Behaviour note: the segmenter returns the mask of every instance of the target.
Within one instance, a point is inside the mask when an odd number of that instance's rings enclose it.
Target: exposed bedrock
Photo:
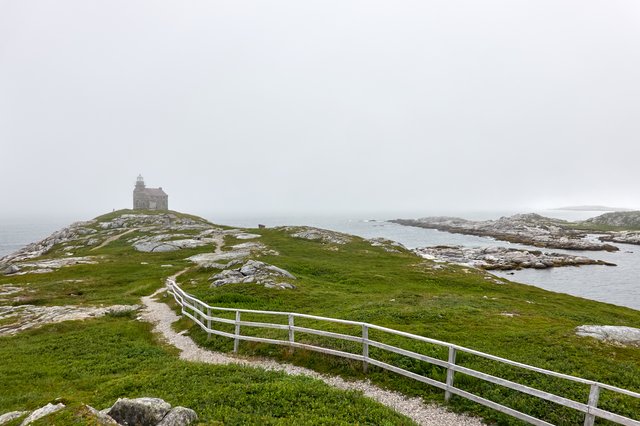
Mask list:
[[[397,219],[390,222],[408,226],[412,226],[438,230],[447,232],[479,236],[490,237],[500,240],[538,247],[573,250],[608,251],[617,251],[619,247],[596,240],[587,238],[587,232],[571,229],[572,223],[556,219],[548,218],[535,214],[519,214],[509,217],[503,217],[497,220],[475,221],[451,217],[429,217],[418,219]]]
[[[582,256],[578,256],[556,253],[549,253],[536,250],[529,251],[502,247],[472,248],[460,246],[436,246],[415,249],[417,254],[424,258],[475,267],[487,270],[514,270],[528,268],[542,269],[554,267],[590,265],[600,265],[615,266],[615,264]]]

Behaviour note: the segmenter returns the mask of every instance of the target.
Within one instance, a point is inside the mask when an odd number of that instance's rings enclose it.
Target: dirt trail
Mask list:
[[[102,243],[99,245],[91,249],[91,251],[93,251],[102,248],[112,242],[122,237],[123,236],[133,232],[136,231],[140,230],[142,228],[133,228],[124,232],[108,238]]]

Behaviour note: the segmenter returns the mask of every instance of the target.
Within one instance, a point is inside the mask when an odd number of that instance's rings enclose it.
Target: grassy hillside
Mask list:
[[[297,277],[295,290],[270,289],[256,284],[230,284],[212,289],[208,278],[220,269],[196,267],[186,257],[215,250],[215,244],[164,253],[144,253],[136,251],[129,240],[147,235],[150,230],[138,229],[94,251],[91,247],[73,248],[73,256],[100,256],[99,264],[70,266],[50,273],[0,277],[0,285],[12,284],[27,289],[21,300],[4,302],[9,304],[28,303],[41,305],[138,303],[139,298],[162,286],[166,277],[185,268],[191,268],[178,279],[184,289],[212,305],[268,310],[290,311],[369,322],[462,345],[518,361],[640,391],[640,348],[619,347],[574,335],[574,327],[585,324],[602,324],[640,327],[640,312],[634,310],[550,292],[492,277],[482,272],[454,266],[439,267],[406,251],[389,252],[355,236],[347,245],[292,237],[292,229],[252,229],[266,249],[252,256],[292,272]],[[177,360],[170,350],[157,345],[146,326],[127,316],[55,325],[9,337],[0,337],[0,356],[14,358],[0,368],[0,377],[11,377],[12,388],[0,391],[0,412],[36,406],[60,395],[75,402],[95,403],[101,408],[119,394],[131,396],[157,390],[154,396],[169,395],[170,403],[190,406],[198,412],[203,389],[202,368],[224,385],[233,386],[239,376],[256,374],[239,368],[194,366]],[[582,417],[576,413],[458,374],[455,385],[558,424],[579,424]],[[240,354],[268,356],[330,373],[363,379],[361,364],[328,356],[267,345],[241,343]],[[586,402],[589,390],[471,356],[460,356],[460,364]],[[329,393],[317,417],[333,410],[346,422],[399,424],[406,420],[355,395],[346,396],[355,404],[369,404],[364,412],[372,416],[359,418]],[[379,385],[441,403],[443,392],[372,367],[366,377]],[[226,409],[227,399],[206,418],[211,419],[228,412],[225,423],[265,423],[301,418],[303,412],[284,413],[264,402],[264,421],[248,417],[236,403]],[[282,397],[294,399],[310,380],[267,374],[256,380],[266,384],[245,397],[258,406],[268,392],[266,383],[282,384]],[[445,371],[429,364],[372,351],[371,356],[443,381]],[[514,420],[455,396],[450,403],[453,409],[478,414],[496,424],[519,424]],[[616,398],[603,391],[600,407],[640,419],[640,404],[630,398]],[[217,350],[231,351],[232,342],[223,338],[209,338],[185,319],[179,323],[201,345]],[[390,336],[371,334],[371,338],[446,359],[443,349]],[[125,369],[116,375],[110,358],[139,360],[141,373]],[[94,346],[72,343],[100,332],[100,341],[119,343]],[[100,234],[101,222],[113,221],[126,212],[119,212],[98,218],[91,226]],[[222,250],[246,242],[227,233]],[[357,344],[325,342],[338,349],[359,352]],[[43,257],[53,258],[65,255],[66,249],[58,245]],[[106,355],[96,369],[89,367],[102,349]],[[356,335],[360,330],[334,326],[328,329]],[[317,342],[321,338],[299,334],[297,341]],[[283,337],[278,332],[252,330],[258,335]],[[187,383],[190,390],[178,396],[178,383]],[[172,371],[182,371],[175,380],[168,378]],[[61,368],[63,362],[71,362],[72,368]],[[194,235],[198,232],[180,230],[181,234]],[[73,356],[64,348],[75,347]],[[114,230],[113,235],[132,229]],[[49,355],[40,357],[44,347]]]

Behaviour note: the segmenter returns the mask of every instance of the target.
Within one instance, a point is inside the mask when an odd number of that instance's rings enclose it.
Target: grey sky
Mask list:
[[[600,203],[640,208],[640,4],[637,0],[371,1],[326,0],[318,1],[174,1],[0,0],[0,205],[3,214],[37,213],[92,215],[129,206],[136,174],[143,173],[149,186],[163,186],[170,195],[170,208],[193,212],[335,212],[521,208]]]

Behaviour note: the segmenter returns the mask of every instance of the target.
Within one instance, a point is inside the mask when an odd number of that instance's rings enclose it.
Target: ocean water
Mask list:
[[[640,310],[640,246],[618,244],[620,252],[585,252],[554,250],[549,251],[577,254],[616,263],[616,267],[595,265],[537,270],[533,269],[509,272],[495,272],[495,274],[513,281],[537,286],[545,289]],[[499,241],[490,238],[447,233],[434,230],[397,225],[385,221],[397,217],[411,218],[430,215],[413,213],[391,216],[372,215],[346,216],[278,216],[201,214],[212,222],[234,226],[255,228],[259,223],[270,227],[285,225],[308,225],[347,233],[367,238],[384,237],[401,243],[410,248],[435,245],[459,245],[472,247],[487,246],[503,246],[517,248],[532,248],[526,246]],[[76,220],[62,219],[17,218],[0,220],[0,257],[15,251],[28,244],[41,239]],[[536,212],[545,216],[568,220],[583,220],[597,215],[602,212],[583,212],[550,210]],[[456,214],[458,216],[477,220],[492,219],[513,214],[515,212],[469,212]]]

